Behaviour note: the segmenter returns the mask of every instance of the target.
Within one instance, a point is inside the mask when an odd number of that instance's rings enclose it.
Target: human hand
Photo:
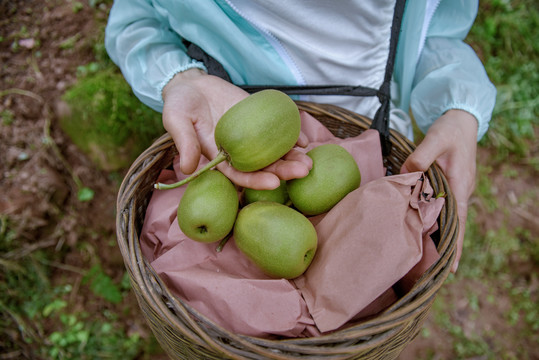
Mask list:
[[[249,95],[242,89],[218,77],[209,75],[198,69],[190,69],[175,76],[163,89],[163,126],[171,135],[178,149],[180,158],[180,168],[183,173],[190,174],[196,170],[201,154],[212,160],[219,152],[215,143],[214,136],[215,127],[220,118],[229,108]],[[260,190],[277,188],[280,183],[280,179],[287,180],[306,176],[312,166],[312,160],[302,152],[297,149],[293,149],[281,159],[259,171],[246,173],[237,170],[225,161],[221,163],[216,167],[237,185]],[[301,133],[297,145],[304,147],[308,145],[308,139]]]
[[[407,159],[401,167],[401,173],[416,171],[426,171],[435,160],[446,176],[446,177],[456,200],[459,224],[459,231],[457,241],[457,253],[451,271],[456,272],[462,252],[465,228],[468,208],[468,200],[475,188],[477,137],[477,121],[472,115],[465,111],[459,110],[449,110],[433,123],[422,142],[418,145],[416,149]]]

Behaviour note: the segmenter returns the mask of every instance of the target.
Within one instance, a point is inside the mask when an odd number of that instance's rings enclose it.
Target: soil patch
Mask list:
[[[81,270],[89,268],[98,261],[106,274],[119,282],[126,270],[116,244],[115,225],[115,204],[118,187],[124,173],[108,173],[101,171],[81,152],[76,148],[58,126],[57,106],[65,90],[75,82],[78,67],[95,61],[94,45],[108,10],[97,11],[84,3],[59,0],[0,0],[0,61],[1,65],[0,112],[2,119],[0,127],[0,213],[13,219],[18,236],[28,244],[28,251],[39,248],[48,249],[57,254],[53,282],[74,284],[73,307],[91,312],[108,308],[118,313],[128,329],[148,337],[151,335],[142,317],[134,296],[128,297],[128,303],[114,306],[93,296],[86,287],[81,286]],[[507,173],[522,170],[514,164],[501,164],[492,169],[489,177],[494,187],[498,210],[484,209],[475,219],[483,230],[494,228],[503,221],[539,234],[536,181],[537,174],[524,171],[507,182]],[[444,294],[445,302],[453,304],[450,311],[454,318],[461,319],[463,332],[471,335],[478,332],[500,334],[513,332],[512,328],[498,317],[489,316],[490,312],[503,313],[509,310],[508,296],[501,290],[494,294],[499,299],[495,305],[484,301],[480,317],[474,317],[468,311],[470,305],[467,296],[469,289],[475,289],[480,300],[492,295],[492,290],[475,281],[464,280],[455,285],[451,285]],[[406,350],[400,359],[413,359],[432,355],[436,359],[453,359],[454,351],[446,340],[448,335],[430,316],[425,323],[429,331],[429,337],[419,336]],[[517,273],[534,284],[533,292],[537,293],[537,283],[529,277],[537,271],[537,264],[515,258],[511,260]],[[76,196],[81,184],[93,190],[96,196],[89,202],[81,202]],[[491,154],[488,149],[479,149],[479,162],[488,163]],[[535,344],[525,341],[518,346],[529,346],[531,350]],[[82,250],[80,244],[91,244]]]

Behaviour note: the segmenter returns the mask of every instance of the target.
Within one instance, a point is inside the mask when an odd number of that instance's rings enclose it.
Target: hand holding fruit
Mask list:
[[[190,163],[182,164],[182,151],[193,153],[193,149],[184,145],[190,142],[201,147],[195,148],[198,161],[202,152],[211,160],[190,176],[173,184],[155,183],[156,189],[170,189],[189,183],[178,207],[178,222],[181,230],[191,239],[202,242],[227,241],[233,226],[237,247],[270,276],[293,278],[303,273],[309,265],[316,251],[317,241],[316,231],[305,215],[283,204],[289,198],[284,194],[292,192],[298,201],[297,205],[304,204],[308,214],[316,214],[327,211],[348,193],[359,186],[360,176],[358,167],[353,157],[342,147],[332,144],[319,146],[303,156],[309,160],[303,163],[299,152],[291,151],[298,142],[301,132],[301,117],[297,106],[288,95],[276,90],[264,90],[249,96],[220,78],[192,73],[173,79],[163,92],[165,102],[163,118],[168,131],[176,130],[177,123],[188,129],[184,133],[179,126],[177,141],[180,153],[180,163],[184,172],[192,172],[198,163],[191,170]],[[277,180],[277,184],[250,182],[238,183],[241,177],[235,179],[236,183],[245,187],[246,202],[255,201],[238,212],[238,196],[230,179],[235,173],[253,181],[263,182],[264,178],[256,175],[271,175]],[[204,97],[208,94],[199,91],[199,80],[214,89],[220,87],[230,89],[223,98],[213,101]],[[272,190],[271,197],[275,196],[275,187],[281,196],[280,203],[256,200],[264,189]],[[178,100],[178,108],[184,110],[178,122],[167,123],[176,115],[167,104],[175,104]],[[295,162],[302,165],[304,171],[296,176],[289,177],[290,173],[288,169]],[[298,184],[290,188],[284,180],[296,181],[298,177],[302,179],[310,179],[306,185]],[[309,205],[313,198],[318,200],[314,208]],[[330,190],[331,184],[338,193],[333,196]],[[192,141],[198,136],[200,142]],[[316,161],[318,172],[314,171]],[[219,166],[219,170],[210,170]],[[250,193],[255,197],[250,200]]]
[[[470,113],[460,110],[449,110],[437,120],[429,129],[424,139],[404,163],[401,169],[402,173],[414,171],[426,171],[435,160],[446,176],[457,203],[459,223],[459,232],[457,242],[457,251],[456,258],[451,271],[456,272],[462,252],[468,205],[468,200],[474,190],[475,184],[477,140],[477,121]]]
[[[185,174],[190,174],[196,169],[201,153],[209,159],[215,158],[219,152],[214,139],[215,128],[222,115],[232,106],[247,97],[248,93],[236,86],[215,76],[208,75],[197,69],[193,69],[177,74],[163,89],[164,106],[163,111],[163,123],[165,128],[171,135],[180,153],[180,168]],[[244,172],[236,170],[226,162],[221,163],[216,167],[238,185],[258,189],[273,189],[279,186],[281,179],[286,180],[305,176],[312,165],[311,159],[300,151],[293,149],[281,159],[259,171],[253,172]],[[307,146],[307,139],[300,133],[298,145]]]

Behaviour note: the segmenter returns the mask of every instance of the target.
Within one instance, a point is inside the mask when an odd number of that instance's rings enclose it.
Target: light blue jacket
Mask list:
[[[204,65],[188,57],[182,38],[194,42],[222,64],[235,85],[297,85],[294,76],[283,60],[263,35],[229,6],[225,0],[115,0],[106,29],[105,45],[110,57],[118,66],[140,100],[157,111],[162,111],[163,101],[161,95],[162,89],[176,73],[195,67],[205,69]],[[424,133],[441,114],[450,109],[463,109],[474,115],[479,125],[478,140],[486,133],[495,103],[496,90],[489,80],[482,64],[471,47],[463,42],[476,17],[478,6],[477,1],[465,0],[441,0],[436,8],[423,45],[420,34],[426,9],[426,0],[409,0],[406,6],[394,69],[394,80],[398,87],[392,93],[394,103],[405,112],[411,110],[418,125]]]

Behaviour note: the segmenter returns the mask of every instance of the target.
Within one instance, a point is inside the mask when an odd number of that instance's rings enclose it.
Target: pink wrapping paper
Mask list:
[[[319,246],[317,255],[306,273],[294,281],[302,293],[318,328],[322,332],[332,331],[343,326],[389,289],[409,272],[423,258],[423,233],[435,226],[437,215],[435,211],[421,211],[434,207],[440,210],[444,199],[422,199],[425,180],[421,172],[379,178],[350,193],[333,208],[315,227],[319,237]],[[428,195],[432,196],[432,189]]]
[[[216,244],[206,244],[193,241],[186,237],[179,228],[176,217],[177,206],[186,187],[162,191],[155,191],[148,206],[144,224],[141,235],[141,249],[145,257],[151,261],[151,265],[175,295],[183,299],[194,308],[220,325],[236,333],[262,337],[274,335],[293,337],[300,336],[307,326],[314,324],[300,293],[291,282],[281,279],[271,279],[265,275],[239,252],[232,237],[220,253],[215,252]],[[176,181],[185,176],[171,176],[173,172],[166,170],[158,180],[168,182]],[[203,160],[201,166],[208,161]]]
[[[442,201],[423,202],[419,197],[422,193],[415,185],[422,174],[417,173],[399,176],[395,181],[384,175],[378,132],[369,130],[354,138],[340,139],[333,136],[324,126],[311,116],[302,112],[302,131],[309,137],[310,145],[305,151],[324,143],[336,143],[346,148],[354,157],[361,171],[362,179],[360,188],[349,195],[328,213],[309,218],[319,232],[319,248],[312,265],[303,276],[292,281],[268,278],[238,250],[232,237],[220,253],[215,252],[216,244],[204,244],[190,240],[180,231],[176,217],[176,210],[186,186],[170,190],[155,191],[148,206],[141,236],[141,249],[153,268],[175,294],[201,313],[232,332],[259,337],[283,336],[287,337],[314,336],[346,326],[353,322],[380,312],[396,301],[398,293],[409,289],[438,255],[430,236]],[[168,183],[184,178],[176,158],[172,170],[163,170],[158,181]],[[388,189],[398,186],[405,189],[389,197]],[[369,225],[359,225],[362,212]],[[371,200],[358,202],[358,197],[370,196]],[[357,233],[373,233],[360,239]],[[199,166],[206,164],[208,160],[202,157]],[[388,221],[397,222],[397,226],[387,226]],[[391,220],[388,211],[400,220]],[[421,252],[425,248],[431,249],[428,253]],[[377,219],[377,224],[372,223],[373,218]],[[411,194],[414,188],[416,198]]]

